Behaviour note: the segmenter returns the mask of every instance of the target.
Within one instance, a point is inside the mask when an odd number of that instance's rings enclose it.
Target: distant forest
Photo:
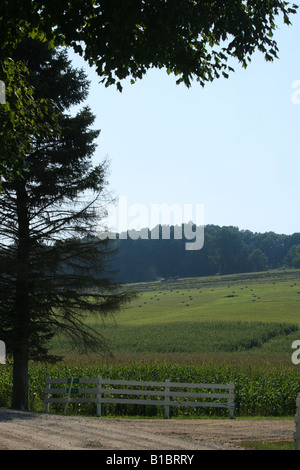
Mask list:
[[[261,271],[285,267],[300,268],[300,233],[295,233],[291,235],[277,234],[273,232],[257,233],[231,226],[206,225],[204,232],[204,247],[199,250],[189,251],[185,249],[186,238],[178,239],[173,238],[174,227],[170,227],[171,238],[166,240],[162,238],[151,240],[150,236],[146,239],[139,238],[135,240],[129,237],[123,240],[119,234],[116,240],[109,240],[110,247],[117,250],[110,263],[110,267],[115,273],[115,279],[120,282],[127,283],[152,281],[180,277],[190,277],[207,276],[219,274],[230,274]]]

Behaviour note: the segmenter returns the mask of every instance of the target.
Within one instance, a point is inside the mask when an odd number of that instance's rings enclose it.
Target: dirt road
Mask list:
[[[237,419],[159,420],[121,419],[61,416],[22,412],[0,409],[0,450],[136,450],[221,450],[242,449],[237,445],[244,440],[292,440],[295,425],[293,420],[241,420]]]

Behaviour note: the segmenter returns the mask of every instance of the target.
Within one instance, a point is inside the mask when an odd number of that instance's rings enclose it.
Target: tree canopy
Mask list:
[[[2,45],[1,56],[7,57],[20,39],[25,35],[46,40],[53,45],[64,45],[72,47],[84,57],[90,65],[95,65],[98,74],[107,85],[115,83],[120,87],[120,81],[129,76],[134,80],[143,76],[150,67],[166,68],[168,72],[178,76],[178,82],[182,81],[189,86],[193,76],[202,84],[232,70],[227,61],[229,57],[236,58],[245,68],[256,50],[262,51],[267,61],[277,57],[278,48],[273,36],[276,26],[277,17],[281,14],[284,24],[291,24],[290,16],[296,13],[297,5],[278,0],[237,0],[233,2],[215,1],[177,0],[79,0],[74,1],[64,0],[45,2],[38,0],[3,0],[0,9],[1,24],[0,41]]]
[[[184,82],[189,87],[194,78],[202,85],[221,76],[227,77],[234,70],[230,59],[236,60],[246,68],[255,50],[263,53],[267,61],[271,61],[278,56],[278,48],[274,35],[278,16],[287,25],[291,24],[291,16],[297,12],[297,5],[281,0],[237,0],[229,2],[222,0],[77,0],[55,0],[47,2],[39,0],[2,0],[0,6],[0,80],[7,84],[7,101],[0,111],[0,138],[1,144],[0,175],[7,177],[13,172],[20,170],[26,151],[13,145],[13,135],[26,135],[28,126],[37,126],[35,117],[38,111],[33,105],[31,90],[26,88],[22,66],[10,59],[19,42],[28,37],[46,42],[50,48],[61,46],[71,47],[84,58],[90,66],[94,66],[101,82],[108,86],[114,84],[121,92],[123,80],[130,76],[132,83],[142,78],[150,68],[164,68],[168,74],[175,74],[178,83]],[[48,102],[44,110],[50,127],[55,124],[55,113]]]

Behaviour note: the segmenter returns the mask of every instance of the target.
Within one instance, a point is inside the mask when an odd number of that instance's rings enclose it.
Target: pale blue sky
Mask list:
[[[300,17],[298,13],[290,27],[280,24],[276,36],[279,48],[279,60],[267,64],[261,54],[257,53],[246,71],[236,62],[235,71],[228,80],[221,78],[203,88],[196,82],[189,89],[182,85],[176,86],[174,76],[168,76],[164,70],[150,70],[142,80],[133,85],[125,82],[122,95],[113,87],[105,88],[99,81],[97,75],[83,62],[70,52],[74,66],[84,66],[92,82],[87,102],[97,117],[95,127],[102,130],[94,160],[96,164],[108,156],[110,163],[109,188],[117,196],[127,197],[128,205],[141,204],[150,209],[152,204],[175,204],[204,205],[204,224],[232,225],[255,232],[271,231],[289,234],[300,231],[300,193],[299,188],[300,166],[300,81],[300,50]]]

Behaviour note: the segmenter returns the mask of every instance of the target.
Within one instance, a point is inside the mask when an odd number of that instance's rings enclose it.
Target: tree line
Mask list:
[[[204,245],[202,249],[187,251],[185,248],[186,238],[178,239],[173,238],[174,227],[170,227],[170,240],[159,238],[151,241],[150,234],[148,239],[139,238],[135,240],[129,237],[123,238],[117,234],[116,240],[110,240],[111,248],[117,250],[109,267],[115,272],[116,279],[121,282],[127,283],[151,281],[176,277],[189,277],[206,276],[220,274],[230,274],[261,271],[285,267],[300,268],[300,233],[295,233],[291,235],[279,234],[273,232],[255,233],[249,230],[241,230],[237,227],[229,226],[207,225],[204,229]]]

